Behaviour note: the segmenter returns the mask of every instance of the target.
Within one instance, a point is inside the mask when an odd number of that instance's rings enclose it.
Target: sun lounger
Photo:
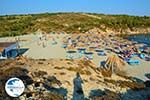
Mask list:
[[[90,60],[94,59],[93,58],[93,53],[91,52],[86,52],[84,53],[86,57]]]
[[[74,59],[74,58],[73,54],[70,54],[65,57],[68,59]]]
[[[130,59],[131,58],[123,57],[122,57],[125,62],[126,60],[127,64],[128,62]]]
[[[118,57],[124,60],[124,59],[123,55],[119,54],[118,53]]]
[[[99,56],[106,56],[105,52],[101,52],[97,53],[98,55]]]
[[[100,63],[100,67],[103,68],[105,67],[106,61],[101,61]]]
[[[80,54],[84,54],[86,50],[86,48],[78,48],[78,51]]]
[[[139,54],[139,57],[142,59],[146,58],[145,57],[145,55],[143,54]]]
[[[150,61],[150,58],[149,57],[145,57],[146,62],[147,61]]]
[[[95,51],[98,52],[103,52],[103,50],[96,49]]]
[[[82,57],[81,55],[77,55],[69,54],[71,55],[67,55],[66,58],[69,59],[78,59]]]
[[[80,59],[83,55],[78,53],[77,52],[74,56],[74,59]]]
[[[58,42],[54,41],[53,40],[52,45],[56,45],[57,43]]]
[[[60,47],[65,48],[67,48],[67,46],[68,45],[64,44]]]
[[[131,60],[131,58],[128,62],[128,64],[133,65],[139,65],[140,63],[140,61],[138,60]]]
[[[69,59],[77,59],[83,57],[75,51],[70,51],[72,50],[68,51],[67,50],[67,54],[66,58]]]
[[[94,50],[96,51],[98,56],[106,56],[105,52],[102,50]]]
[[[145,50],[143,48],[139,48],[139,51],[142,52]]]
[[[131,59],[133,57],[139,56],[135,53],[130,55]]]

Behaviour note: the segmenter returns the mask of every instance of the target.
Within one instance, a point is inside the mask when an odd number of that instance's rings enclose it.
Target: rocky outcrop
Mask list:
[[[107,35],[112,34],[150,34],[150,28],[133,28],[132,30],[128,28],[129,29],[123,29],[125,30],[119,29],[117,30],[109,28],[101,29],[103,28],[94,28],[90,30],[85,33],[91,33],[104,34],[106,35],[107,33]]]
[[[146,87],[150,87],[150,80],[148,80],[144,82],[146,86]]]
[[[85,98],[89,98],[92,100],[120,100],[120,98],[125,98],[124,95],[130,91],[128,90],[137,91],[143,91],[144,89],[149,87],[148,82],[143,83],[145,82],[140,83],[133,81],[132,78],[124,77],[116,75],[111,73],[111,77],[107,77],[100,75],[102,74],[100,70],[95,67],[91,61],[77,60],[58,60],[54,59],[46,60],[42,59],[38,60],[31,59],[29,60],[21,60],[16,61],[16,60],[0,62],[1,63],[6,64],[9,66],[0,68],[0,99],[4,100],[6,99],[10,100],[13,99],[9,97],[6,93],[4,88],[6,80],[11,77],[18,77],[24,81],[26,86],[26,88],[20,99],[30,99],[34,98],[39,99],[45,99],[47,98],[53,100],[62,100],[66,98],[70,98],[70,100],[73,96],[72,92],[74,84],[73,83],[74,73],[78,72],[81,76],[82,81],[84,86],[83,87],[83,93],[85,94]],[[89,94],[91,90],[92,91],[93,87],[95,89],[104,90],[105,88],[105,91],[101,92],[94,92],[94,94]],[[18,63],[20,62],[28,64],[28,67],[24,67],[24,64]],[[107,72],[105,72],[105,74],[110,74]],[[79,94],[82,92],[78,90]],[[146,98],[149,95],[145,95]],[[14,66],[18,66],[19,67],[14,67]],[[130,95],[129,93],[129,97],[130,99]],[[146,85],[147,87],[144,86]]]

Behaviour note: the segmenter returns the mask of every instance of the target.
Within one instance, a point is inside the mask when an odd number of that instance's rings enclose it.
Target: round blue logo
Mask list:
[[[12,97],[19,97],[24,91],[25,87],[23,81],[18,78],[11,78],[6,82],[5,87],[5,89],[8,95]]]

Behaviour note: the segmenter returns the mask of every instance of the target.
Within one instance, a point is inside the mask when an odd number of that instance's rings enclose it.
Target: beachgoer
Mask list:
[[[72,46],[72,42],[71,38],[68,38],[68,43],[71,47]]]
[[[46,43],[43,41],[42,45],[44,49],[46,47]]]
[[[55,38],[52,38],[52,44],[57,44],[57,40],[56,42]]]

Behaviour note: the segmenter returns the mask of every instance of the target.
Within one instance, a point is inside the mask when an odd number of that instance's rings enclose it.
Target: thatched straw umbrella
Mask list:
[[[125,66],[125,62],[117,56],[113,55],[113,56],[108,57],[107,61],[106,59],[105,67],[109,69],[109,70],[113,70],[111,71],[113,72],[117,70],[123,70],[124,66]]]

